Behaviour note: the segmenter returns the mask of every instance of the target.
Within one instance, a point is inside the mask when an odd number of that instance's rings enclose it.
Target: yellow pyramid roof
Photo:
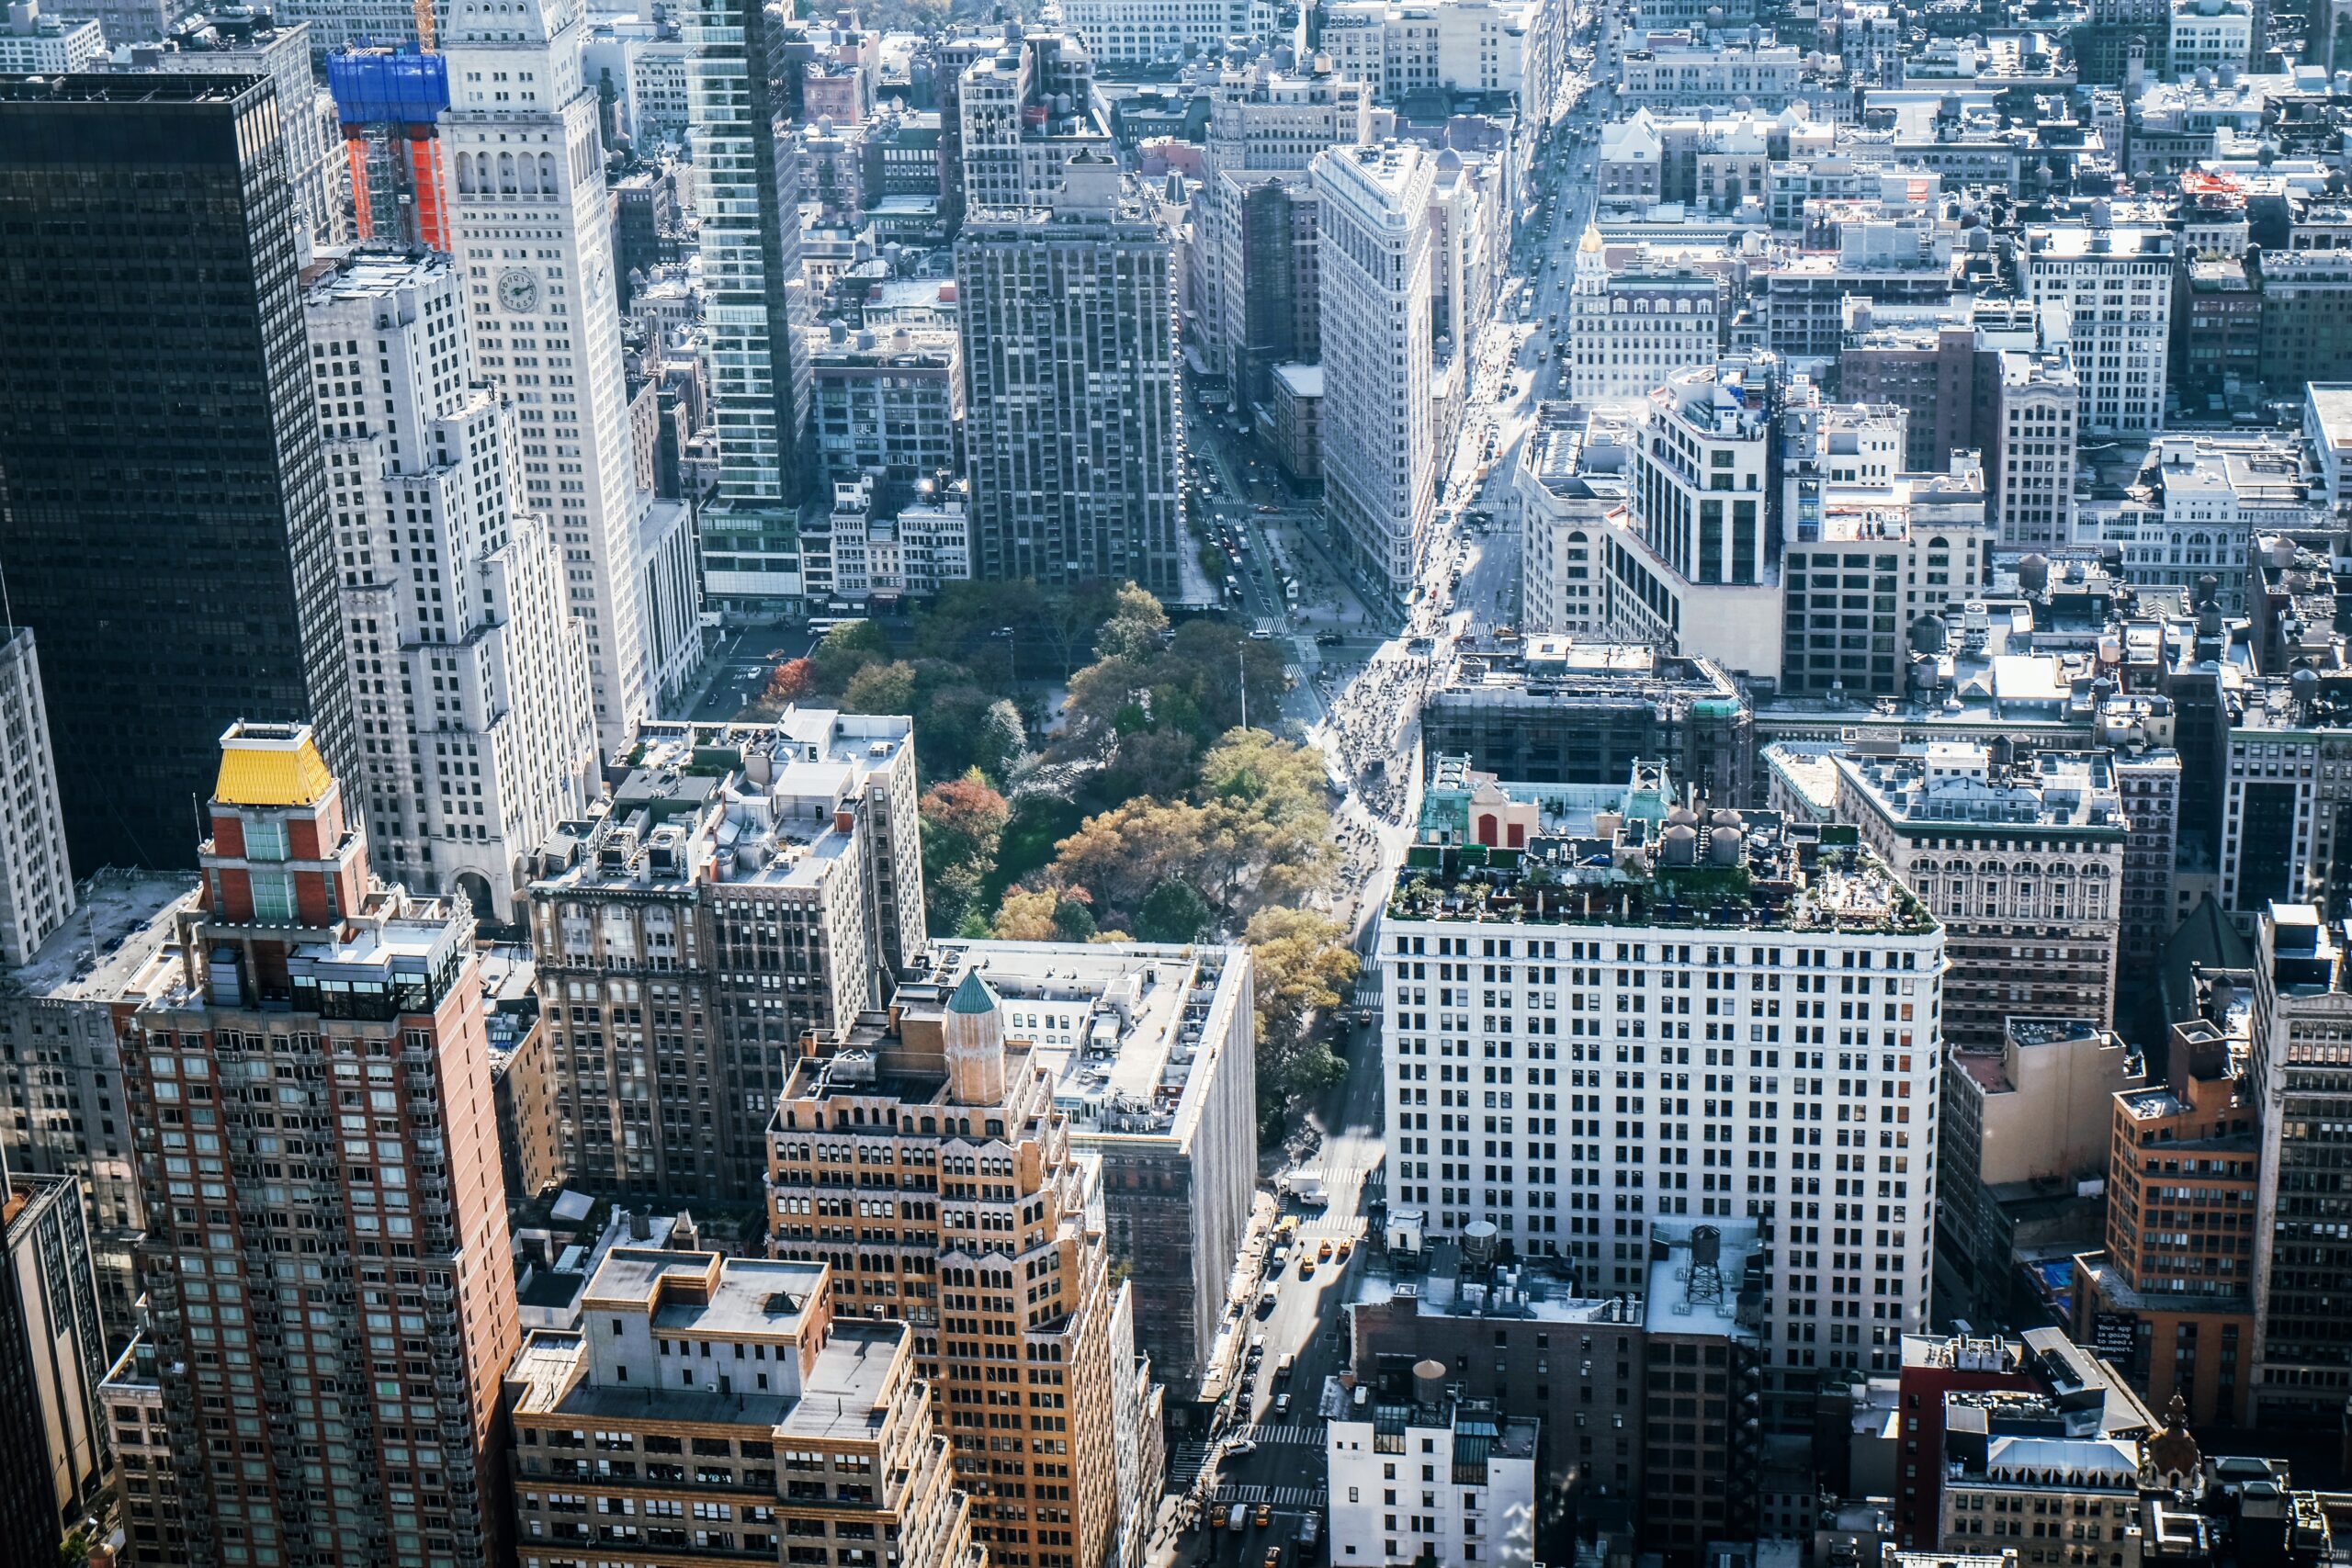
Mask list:
[[[222,754],[213,797],[219,803],[241,806],[290,806],[316,804],[331,789],[334,780],[315,744],[311,728],[305,725],[254,725],[239,723],[221,737]]]

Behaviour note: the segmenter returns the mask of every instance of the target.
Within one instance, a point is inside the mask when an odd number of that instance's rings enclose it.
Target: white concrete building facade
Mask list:
[[[1330,1526],[1329,1560],[1336,1566],[1419,1562],[1444,1568],[1529,1568],[1534,1561],[1536,1419],[1504,1416],[1492,1402],[1455,1398],[1432,1379],[1432,1403],[1368,1406],[1369,1418],[1330,1421],[1325,1434]]]
[[[1677,371],[1713,363],[1720,352],[1729,294],[1721,277],[1694,270],[1655,267],[1638,263],[1623,271],[1611,272],[1599,229],[1589,228],[1579,245],[1567,308],[1566,353],[1570,399],[1581,403],[1645,398]]]
[[[1623,632],[1657,638],[1681,651],[1702,654],[1753,678],[1778,680],[1782,645],[1778,562],[1769,550],[1766,490],[1774,425],[1768,406],[1776,367],[1767,358],[1730,359],[1678,374],[1650,393],[1637,422],[1630,513],[1612,532],[1609,552],[1609,623]]]
[[[648,711],[659,653],[646,646],[639,523],[651,497],[637,485],[612,264],[611,206],[605,188],[596,94],[581,80],[579,0],[531,0],[519,10],[498,0],[455,0],[442,39],[453,102],[440,123],[454,177],[451,225],[466,280],[478,365],[516,407],[524,508],[549,519],[557,532],[567,608],[583,624],[599,745],[616,749]]]
[[[0,964],[21,965],[74,913],[75,897],[33,630],[28,627],[10,628],[0,647]]]
[[[1266,0],[1064,0],[1060,9],[1061,25],[1080,39],[1097,58],[1126,64],[1217,53],[1233,39],[1263,37],[1273,28],[1275,8]]]
[[[2036,305],[2063,304],[2071,312],[2073,360],[2080,386],[2079,427],[2084,434],[2143,435],[2154,434],[2163,424],[2173,289],[2175,236],[2162,229],[2138,226],[2033,225],[2027,230],[2021,262],[2028,296]]]
[[[580,622],[565,613],[561,568],[547,519],[522,507],[513,481],[518,460],[514,412],[475,371],[461,276],[447,259],[355,253],[310,286],[304,299],[335,525],[342,617],[360,749],[360,775],[352,780],[385,874],[426,896],[467,896],[483,919],[516,919],[526,857],[562,820],[580,817],[598,788],[598,750]]]
[[[0,73],[57,74],[85,70],[106,51],[107,45],[101,23],[92,19],[71,19],[47,15],[37,0],[11,0],[5,28],[0,28]]]
[[[1394,1224],[1416,1224],[1430,1239],[1455,1239],[1478,1222],[1523,1252],[1563,1258],[1589,1294],[1643,1290],[1653,1224],[1756,1220],[1763,1265],[1778,1282],[1758,1331],[1776,1390],[1801,1397],[1827,1368],[1891,1371],[1903,1336],[1925,1325],[1933,1244],[1944,930],[1876,856],[1846,836],[1761,814],[1684,809],[1663,766],[1638,763],[1629,785],[1504,785],[1453,759],[1432,773],[1417,844],[1377,931],[1387,1034],[1387,1198]],[[1749,866],[1758,894],[1700,917],[1676,897],[1677,878]],[[1446,907],[1446,893],[1488,886],[1477,918]],[[1483,846],[1522,851],[1503,873]],[[1537,864],[1554,882],[1525,882]]]
[[[1320,295],[1324,345],[1323,462],[1334,540],[1350,563],[1401,603],[1414,587],[1434,516],[1437,463],[1431,408],[1431,245],[1426,216],[1434,172],[1432,156],[1416,144],[1393,142],[1326,151],[1312,164],[1316,182],[1323,195]]]
[[[1318,44],[1341,73],[1368,85],[1379,98],[1391,103],[1416,92],[1441,89],[1461,92],[1508,92],[1518,96],[1522,115],[1540,126],[1550,118],[1565,77],[1568,7],[1560,0],[1424,0],[1402,5],[1387,0],[1339,0],[1324,7],[1324,27]]]
[[[1943,929],[1876,856],[1845,835],[1758,813],[1684,808],[1662,766],[1637,763],[1628,786],[1504,785],[1449,758],[1432,774],[1418,838],[1378,928],[1387,1041],[1390,1222],[1446,1240],[1482,1222],[1522,1253],[1565,1258],[1589,1294],[1644,1289],[1652,1223],[1756,1222],[1767,1276],[1761,1340],[1779,1393],[1799,1395],[1826,1369],[1892,1371],[1903,1335],[1925,1326],[1936,1208]],[[1676,892],[1680,878],[1746,865],[1755,894],[1702,911]],[[1520,851],[1506,870],[1487,846]]]

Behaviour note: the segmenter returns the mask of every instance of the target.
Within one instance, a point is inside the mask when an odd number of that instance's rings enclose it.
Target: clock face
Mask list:
[[[525,269],[508,269],[499,276],[497,287],[499,302],[503,310],[511,313],[523,314],[537,310],[539,296],[539,284],[535,276]]]

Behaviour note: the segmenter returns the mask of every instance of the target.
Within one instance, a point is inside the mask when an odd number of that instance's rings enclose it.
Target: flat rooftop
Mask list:
[[[425,979],[440,972],[453,949],[465,943],[470,934],[471,919],[439,901],[412,902],[406,914],[366,924],[324,942],[303,943],[295,949],[288,967],[295,978],[328,981],[343,978],[375,980],[385,975],[407,975]]]
[[[2041,829],[2121,839],[2128,828],[2115,788],[2111,759],[2104,752],[2039,752],[2028,764],[1996,764],[1988,749],[1970,742],[1946,741],[1906,748],[1894,754],[1842,755],[1834,760],[1841,779],[1897,827],[1941,828],[1949,825]]]
[[[1533,1262],[1485,1268],[1465,1264],[1459,1244],[1439,1240],[1427,1247],[1426,1267],[1419,1270],[1399,1269],[1390,1253],[1368,1248],[1348,1299],[1350,1305],[1382,1306],[1406,1295],[1417,1301],[1420,1315],[1555,1323],[1603,1323],[1639,1325],[1643,1317],[1642,1297],[1632,1293],[1599,1298],[1578,1295],[1571,1280],[1545,1271]]]
[[[823,1347],[804,1375],[802,1394],[779,1426],[783,1436],[827,1439],[854,1439],[871,1435],[886,1421],[889,1375],[909,1330],[901,1323],[837,1317]]]
[[[899,1322],[840,1319],[805,1373],[801,1395],[591,1384],[585,1382],[586,1337],[578,1330],[537,1329],[528,1333],[505,1378],[524,1387],[514,1406],[518,1416],[583,1420],[606,1416],[634,1421],[688,1422],[766,1427],[777,1438],[854,1442],[872,1438],[887,1421],[889,1375],[908,1330]]]
[[[1565,702],[1678,703],[1712,700],[1722,704],[1724,715],[1736,714],[1743,704],[1738,687],[1712,661],[1696,656],[1666,653],[1650,644],[1546,633],[1521,639],[1465,644],[1458,650],[1453,678],[1430,694],[1433,703],[1518,698],[1546,706]]]
[[[1748,1260],[1759,1243],[1753,1221],[1726,1219],[1688,1226],[1678,1235],[1671,1225],[1653,1223],[1652,1237],[1666,1244],[1666,1256],[1650,1263],[1644,1323],[1650,1335],[1710,1336],[1753,1339],[1757,1329],[1740,1312],[1740,1295]],[[1705,1245],[1702,1233],[1713,1231],[1716,1255],[1712,1269],[1701,1260]]]
[[[2352,382],[2314,382],[2307,384],[2307,399],[2326,437],[2333,443],[2352,444]]]
[[[1786,821],[1777,811],[1703,810],[1682,805],[1663,764],[1637,761],[1613,807],[1593,811],[1588,831],[1582,810],[1607,788],[1515,784],[1444,762],[1433,770],[1418,834],[1392,884],[1385,916],[1391,920],[1494,922],[1541,925],[1662,925],[1727,929],[1925,934],[1936,926],[1927,908],[1861,841],[1853,826]]]
[[[225,67],[221,73],[90,73],[45,77],[0,77],[0,102],[107,105],[203,105],[236,103],[259,90],[261,85],[249,73],[239,74]]]
[[[2025,232],[2028,254],[2066,260],[2170,258],[2175,238],[2169,231],[2158,228],[2120,225],[2095,230],[2086,223],[2029,227]]]
[[[591,888],[684,886],[699,880],[731,886],[814,890],[854,851],[855,836],[839,827],[838,813],[863,795],[873,776],[900,761],[913,743],[911,721],[902,716],[852,715],[831,709],[791,708],[775,721],[741,724],[645,723],[612,764],[620,774],[608,806],[587,818],[560,824],[537,852],[539,880]]]
[[[1080,1137],[1128,1136],[1186,1137],[1198,1122],[1209,1077],[1194,1069],[1232,1042],[1238,1003],[1238,950],[1207,944],[972,942],[942,942],[930,981],[948,996],[968,967],[977,966],[1001,999],[1008,1040],[1025,1040],[1053,1077],[1055,1100]]]
[[[645,1309],[650,1303],[655,1326],[684,1336],[797,1336],[812,1298],[824,1286],[826,1264],[756,1258],[721,1258],[716,1270],[711,1267],[715,1254],[616,1247],[593,1279],[584,1300],[588,1309]]]
[[[108,1001],[123,997],[135,976],[174,935],[172,910],[193,900],[200,886],[196,874],[107,868],[85,880],[76,889],[76,907],[71,918],[47,939],[25,964],[0,976],[0,986],[54,1001]],[[131,940],[152,928],[153,942]]]

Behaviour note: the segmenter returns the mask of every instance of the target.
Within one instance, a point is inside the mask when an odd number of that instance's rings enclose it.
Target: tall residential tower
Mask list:
[[[306,726],[237,724],[223,737],[202,854],[207,896],[182,916],[183,972],[118,1014],[149,1227],[141,1261],[180,1503],[174,1562],[226,1568],[462,1568],[499,1559],[507,1526],[500,1380],[520,1340],[471,916],[456,902],[420,901],[371,877],[365,836]]]
[[[718,442],[718,495],[702,515],[709,596],[729,609],[753,615],[784,613],[803,592],[797,505],[808,485],[801,447],[808,400],[808,361],[796,337],[800,309],[799,167],[789,124],[786,74],[803,66],[784,52],[784,20],[758,0],[695,0],[687,28],[689,103],[699,184],[700,246],[713,420]]]
[[[1108,158],[1086,153],[1070,161],[1050,207],[972,208],[956,248],[967,389],[967,453],[971,489],[973,576],[1029,579],[1050,584],[1126,578],[1166,598],[1181,591],[1182,531],[1172,243]]]

